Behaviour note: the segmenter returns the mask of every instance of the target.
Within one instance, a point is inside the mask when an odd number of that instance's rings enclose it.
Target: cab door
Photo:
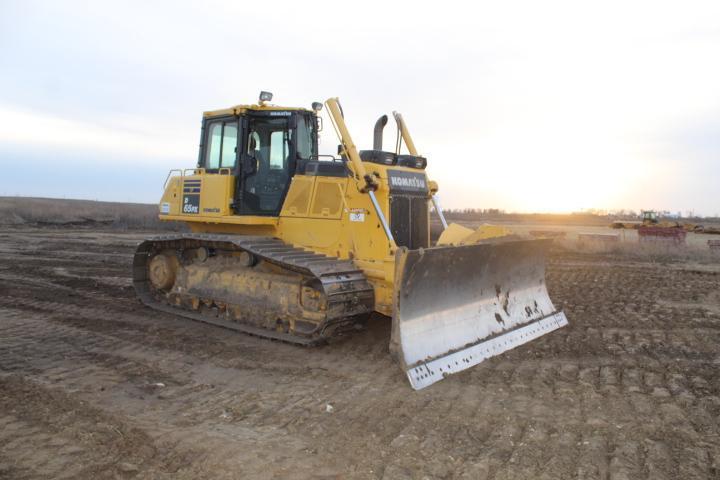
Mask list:
[[[295,171],[296,163],[295,143],[292,138],[292,112],[268,111],[266,112],[254,112],[247,115],[247,129],[243,140],[244,149],[241,155],[242,175],[239,199],[239,213],[245,215],[257,215],[278,216],[291,179]]]

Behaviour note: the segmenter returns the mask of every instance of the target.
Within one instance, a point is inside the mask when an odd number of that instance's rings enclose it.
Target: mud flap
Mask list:
[[[473,366],[488,358],[521,345],[567,324],[564,313],[556,311],[548,295],[545,282],[545,253],[551,240],[511,240],[504,239],[471,245],[439,247],[415,250],[399,249],[396,255],[395,292],[391,348],[396,354],[414,389],[421,389],[449,375]]]

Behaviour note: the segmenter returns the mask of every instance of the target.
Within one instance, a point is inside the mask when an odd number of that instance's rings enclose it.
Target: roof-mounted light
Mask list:
[[[271,101],[273,97],[273,93],[266,91],[261,91],[259,96],[259,100],[260,104],[264,104]]]
[[[320,102],[313,102],[312,105],[312,109],[317,113],[321,111],[323,107],[323,104]]]

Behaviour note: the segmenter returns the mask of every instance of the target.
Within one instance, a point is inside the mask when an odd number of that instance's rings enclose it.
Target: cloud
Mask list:
[[[720,112],[720,62],[713,61],[720,49],[720,2],[605,2],[594,4],[566,1],[438,4],[434,2],[363,2],[345,6],[330,1],[257,3],[237,2],[47,2],[27,1],[0,6],[0,145],[47,146],[67,152],[121,152],[124,159],[192,167],[196,157],[201,111],[255,101],[259,89],[273,90],[278,104],[302,105],[340,95],[357,144],[370,145],[373,121],[381,114],[394,110],[402,111],[422,152],[429,158],[429,173],[439,181],[444,204],[449,207],[498,207],[516,210],[570,210],[586,207],[611,208],[650,206],[715,211],[718,207],[710,185],[682,174],[700,169],[692,134],[674,135],[683,128],[702,128],[695,119],[716,117]],[[328,128],[322,140],[329,153],[337,142]],[[711,141],[701,158],[717,158],[718,149]],[[706,178],[720,175],[720,161],[708,166]]]
[[[94,122],[73,120],[37,112],[25,111],[0,105],[0,143],[15,146],[26,145],[34,149],[61,149],[65,151],[93,152],[99,157],[109,154],[130,158],[134,155],[140,160],[145,161],[149,158],[188,157],[194,142],[183,141],[179,138],[149,124],[141,119],[119,118],[111,122],[104,121]],[[102,126],[103,122],[111,125]]]

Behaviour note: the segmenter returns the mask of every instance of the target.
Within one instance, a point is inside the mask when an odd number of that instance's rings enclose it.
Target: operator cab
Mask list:
[[[259,105],[233,107],[229,109],[206,113],[203,120],[198,166],[210,174],[235,175],[235,190],[232,206],[234,213],[242,215],[278,216],[294,173],[304,173],[309,163],[318,158],[317,113],[323,104],[313,104],[314,110],[288,109],[267,105],[273,96],[268,92],[261,92]]]
[[[642,211],[642,219],[644,224],[655,224],[659,223],[659,222],[656,211]]]

